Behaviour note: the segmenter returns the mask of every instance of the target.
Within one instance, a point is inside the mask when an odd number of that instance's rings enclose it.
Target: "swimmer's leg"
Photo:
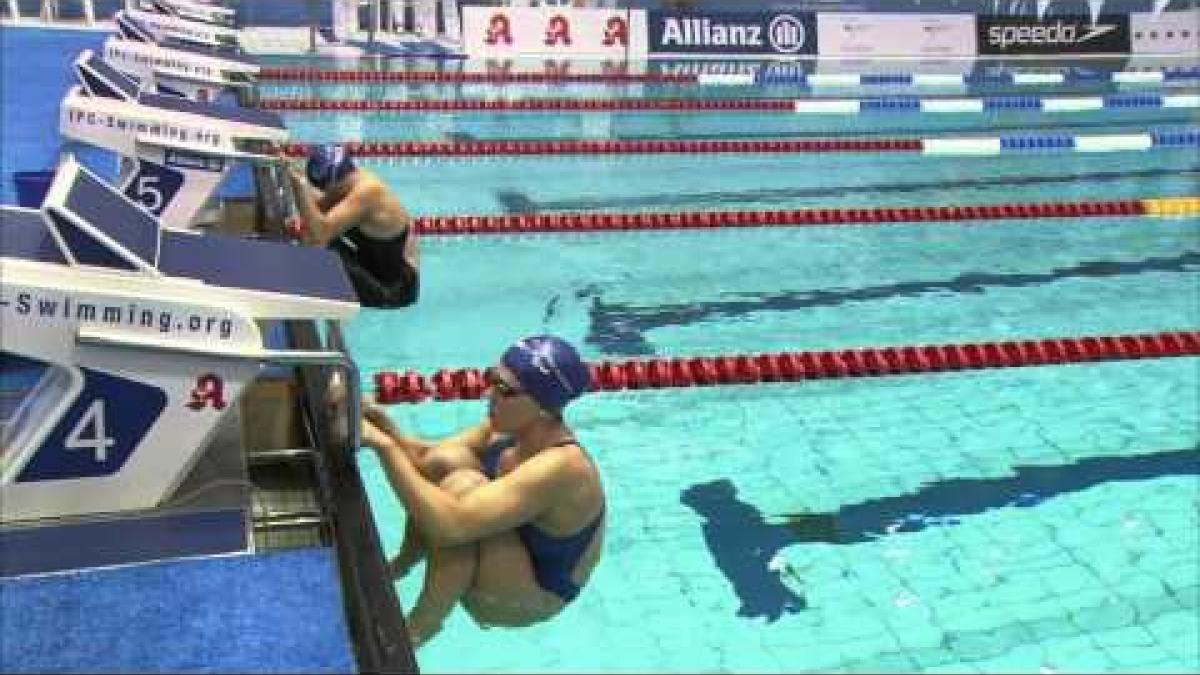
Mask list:
[[[401,545],[397,555],[389,561],[388,571],[391,578],[396,579],[403,578],[421,560],[425,557],[427,548],[423,536],[410,517],[406,523]]]
[[[426,448],[418,454],[410,452],[410,456],[420,472],[431,482],[439,484],[456,472],[464,470],[483,479],[481,464],[470,448],[452,440]],[[389,572],[393,579],[402,578],[425,556],[427,548],[423,537],[413,520],[409,519],[406,524],[401,546],[399,552],[389,563]],[[401,438],[400,432],[384,430],[395,438]]]
[[[423,587],[414,607],[406,619],[410,639],[414,649],[430,639],[440,630],[444,620],[473,584],[478,566],[478,541],[460,545],[434,548],[428,552],[429,557]],[[440,487],[458,497],[486,483],[487,479],[482,473],[461,469],[449,475],[440,483]]]

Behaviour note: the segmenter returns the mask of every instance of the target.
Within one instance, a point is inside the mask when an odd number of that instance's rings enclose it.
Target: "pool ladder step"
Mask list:
[[[315,450],[307,447],[297,447],[293,448],[284,448],[247,451],[247,460],[250,465],[266,465],[291,462],[311,462],[315,456]]]
[[[329,545],[330,539],[330,528],[317,496],[317,474],[314,451],[307,448],[285,448],[247,452],[247,472],[254,487],[251,493],[251,519],[256,550],[272,550]]]

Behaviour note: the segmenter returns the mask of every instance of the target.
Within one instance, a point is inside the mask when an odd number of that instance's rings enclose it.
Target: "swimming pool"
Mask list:
[[[1200,668],[1200,432],[1200,360],[1185,358],[894,377],[596,394],[574,405],[568,416],[601,467],[608,493],[609,528],[604,559],[579,600],[547,624],[518,630],[481,630],[459,609],[418,657],[424,672],[1126,672],[1185,672]],[[1189,329],[1199,324],[1200,220],[1193,217],[1053,219],[873,226],[425,237],[421,303],[403,312],[364,310],[346,335],[365,379],[375,371],[486,366],[517,336],[546,331],[572,339],[589,359],[727,354]],[[649,155],[363,160],[393,184],[414,213],[419,215],[888,206],[1117,199],[1193,195],[1199,162],[1186,150],[941,159],[917,155]],[[907,133],[931,136],[1049,127],[1102,132],[1195,125],[1195,111],[1097,111],[1050,117],[1029,110],[995,115],[819,118],[792,115],[629,113],[286,114],[301,141],[464,138],[700,137]],[[432,402],[389,409],[401,427],[432,438],[479,420],[482,402]],[[405,517],[372,453],[359,453],[387,553],[396,551]],[[422,89],[430,97],[520,96],[524,86]],[[418,568],[398,586],[406,604],[416,598],[422,577]],[[312,87],[327,96],[363,96],[367,88]],[[415,86],[370,88],[371,95],[401,98]],[[655,97],[667,90],[647,86],[618,95]],[[723,95],[706,86],[689,95]]]

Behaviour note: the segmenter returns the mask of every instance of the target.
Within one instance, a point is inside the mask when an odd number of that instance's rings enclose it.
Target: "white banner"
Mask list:
[[[823,56],[854,57],[889,56],[972,57],[976,55],[976,36],[974,16],[962,14],[946,15],[879,14],[818,13],[817,18],[819,55]]]
[[[358,0],[334,0],[332,8],[333,15],[332,20],[332,31],[335,38],[340,41],[346,41],[353,38],[355,34],[359,29],[358,20]]]
[[[1200,10],[1166,12],[1156,15],[1148,13],[1130,13],[1131,50],[1133,54],[1184,56],[1194,57],[1200,53]]]
[[[573,57],[584,56],[620,59],[641,58],[646,55],[646,14],[643,10],[557,8],[553,7],[523,8],[468,6],[463,8],[463,37],[465,52],[471,57]]]

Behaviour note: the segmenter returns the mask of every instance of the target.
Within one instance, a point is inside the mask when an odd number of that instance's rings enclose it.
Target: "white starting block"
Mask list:
[[[349,320],[359,308],[337,256],[324,249],[172,230],[68,157],[58,170],[41,210],[0,207],[0,350],[4,360],[0,412],[0,523],[151,508],[166,500],[188,473],[224,416],[265,362],[326,358],[332,353],[266,349],[258,321],[288,319]]]
[[[182,44],[167,46],[158,44],[146,33],[131,28],[127,33],[141,36],[130,40],[114,36],[105,40],[103,53],[105,61],[140,84],[142,89],[164,94],[176,95],[200,102],[216,101],[226,92],[248,91],[254,84],[260,71],[259,66],[251,61],[233,54],[218,55]],[[123,21],[132,22],[126,17]]]
[[[217,5],[210,4],[193,0],[138,0],[137,5],[141,10],[157,13],[183,20],[209,24],[215,26],[234,28],[235,10]]]
[[[131,9],[124,9],[114,14],[114,22],[120,17],[127,17],[133,19],[145,30],[155,36],[155,41],[162,43],[164,39],[175,40],[196,46],[215,50],[219,52],[240,52],[239,31],[234,28],[197,21],[188,20],[175,15]]]
[[[269,150],[270,145],[286,142],[289,133],[278,115],[267,111],[195,102],[172,96],[140,92],[137,84],[86,49],[74,63],[81,85],[71,88],[61,105],[60,130],[64,137],[113,151],[123,158],[118,182],[124,194],[171,227],[188,228],[229,171],[234,160],[273,165],[280,161]]]

